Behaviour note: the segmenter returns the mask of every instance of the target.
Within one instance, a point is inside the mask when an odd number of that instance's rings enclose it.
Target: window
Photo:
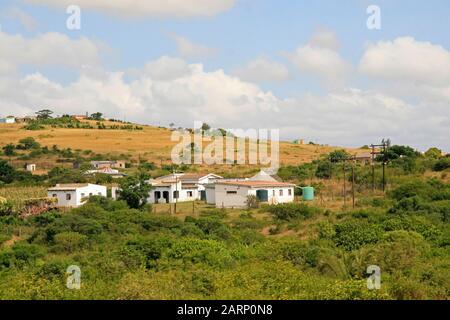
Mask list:
[[[52,196],[53,198],[57,198],[57,194],[53,194]]]
[[[273,190],[272,194],[273,192],[273,196],[275,196],[275,190]]]
[[[81,193],[81,197],[84,198],[85,197],[85,193]]]
[[[69,201],[71,200],[71,194],[66,194],[66,200]]]
[[[174,191],[173,194],[173,198],[178,199],[179,197],[179,191]]]
[[[101,196],[101,192],[99,192],[98,195]]]
[[[282,196],[283,196],[283,191],[281,188],[279,191],[279,195]]]
[[[193,197],[193,192],[191,191],[187,191],[187,196],[189,197]]]
[[[292,194],[292,189],[288,189],[288,195],[291,196]]]
[[[232,195],[237,194],[237,191],[227,191],[227,195]]]

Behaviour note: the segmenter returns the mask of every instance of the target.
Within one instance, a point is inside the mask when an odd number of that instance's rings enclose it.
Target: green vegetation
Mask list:
[[[144,162],[136,168],[140,172],[118,181],[122,189],[119,201],[94,196],[82,207],[61,212],[53,208],[37,216],[21,218],[21,208],[9,200],[0,198],[0,299],[7,299],[446,299],[450,298],[450,184],[446,175],[448,168],[439,164],[449,158],[434,152],[422,155],[407,147],[393,147],[387,164],[388,188],[386,194],[371,191],[371,166],[355,164],[356,208],[342,205],[342,195],[336,195],[332,188],[344,182],[344,170],[348,170],[345,181],[349,183],[350,163],[344,168],[342,161],[347,155],[340,150],[310,163],[280,168],[279,175],[285,180],[299,183],[312,182],[319,193],[334,199],[323,205],[319,199],[311,203],[298,202],[271,206],[261,204],[253,197],[248,197],[246,209],[216,209],[199,202],[180,205],[176,214],[169,214],[165,204],[149,206],[146,201],[149,188],[144,182],[154,170],[167,173],[173,168],[168,166],[157,168],[155,164]],[[13,167],[5,160],[0,160],[0,180],[3,185],[1,196],[8,197],[11,188],[25,185],[25,179],[32,179],[37,185],[86,181],[80,170],[56,167],[43,176],[29,176]],[[30,139],[23,139],[10,151],[29,154],[38,152],[71,157],[86,161],[98,156],[87,151],[59,150],[56,146],[46,150]],[[81,290],[66,289],[67,268],[75,264],[81,268]],[[380,266],[382,278],[380,290],[367,290],[367,268],[372,265]],[[380,183],[380,163],[376,164],[376,189]]]

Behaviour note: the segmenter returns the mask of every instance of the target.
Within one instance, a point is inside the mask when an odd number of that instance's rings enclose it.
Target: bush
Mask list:
[[[336,245],[342,247],[347,250],[350,251],[358,249],[363,246],[368,244],[372,244],[376,243],[379,239],[383,232],[382,228],[379,225],[371,224],[365,221],[348,221],[335,226],[335,231],[336,233],[333,239]]]
[[[56,234],[54,238],[54,242],[57,249],[68,252],[73,252],[76,250],[81,248],[86,244],[87,240],[87,236],[79,233],[77,232],[65,232],[57,234]]]
[[[439,160],[434,164],[433,169],[435,171],[443,171],[449,168],[450,168],[450,157],[446,157]]]
[[[292,219],[307,219],[312,217],[320,211],[319,209],[311,207],[305,204],[290,203],[286,204],[281,204],[273,206],[268,206],[268,210],[276,219],[288,221]]]
[[[13,249],[14,258],[16,266],[33,265],[37,259],[42,258],[45,254],[45,250],[41,247],[37,245],[25,243],[21,243],[13,246],[12,251]]]

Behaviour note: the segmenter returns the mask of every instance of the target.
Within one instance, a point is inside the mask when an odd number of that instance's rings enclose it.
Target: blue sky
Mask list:
[[[236,87],[223,101],[231,100],[242,95],[248,97],[249,110],[263,110],[267,104],[277,112],[299,110],[308,109],[308,120],[296,127],[295,123],[283,122],[281,114],[273,123],[270,116],[248,125],[265,124],[280,127],[285,138],[303,137],[324,143],[354,145],[389,134],[400,143],[409,143],[421,148],[434,143],[448,150],[450,146],[443,135],[448,133],[444,125],[449,123],[449,86],[445,84],[446,74],[442,75],[440,84],[428,83],[430,77],[424,74],[424,67],[418,68],[416,73],[400,68],[394,76],[381,61],[380,55],[405,55],[405,48],[417,48],[417,58],[422,64],[424,59],[432,59],[434,51],[446,64],[450,43],[450,3],[444,0],[420,1],[391,0],[387,1],[348,0],[344,1],[321,0],[317,1],[259,0],[218,0],[228,5],[205,16],[201,0],[188,0],[184,2],[199,8],[196,13],[187,15],[183,9],[171,8],[163,15],[152,6],[136,18],[136,12],[127,13],[127,8],[113,14],[106,1],[93,0],[89,2],[69,1],[69,3],[80,3],[82,29],[77,31],[67,30],[65,6],[54,5],[65,1],[45,0],[3,1],[0,5],[0,23],[2,32],[9,39],[18,34],[27,41],[49,33],[64,35],[74,41],[84,38],[99,47],[99,60],[84,58],[78,67],[59,63],[26,57],[13,64],[16,71],[10,71],[2,77],[20,80],[38,74],[50,82],[60,85],[67,92],[74,92],[75,84],[80,82],[82,66],[89,65],[109,74],[124,72],[121,86],[125,91],[124,101],[134,100],[137,111],[129,107],[131,118],[160,123],[169,122],[170,115],[163,114],[161,109],[177,112],[182,100],[166,102],[165,98],[149,101],[146,94],[137,94],[135,88],[124,88],[134,81],[144,82],[140,74],[136,80],[136,72],[142,73],[147,63],[165,56],[181,60],[189,66],[201,64],[203,68],[200,75],[217,76],[218,70],[223,70],[230,87]],[[325,110],[317,110],[317,114],[310,113],[311,103],[331,103],[326,110],[354,114],[354,110],[340,109],[337,105],[347,99],[364,99],[365,109],[361,110],[361,115],[373,116],[369,108],[381,108],[380,113],[387,113],[386,119],[379,119],[382,129],[378,132],[376,123],[367,123],[357,131],[350,133],[353,122],[348,123],[348,130],[341,126],[323,131],[321,116]],[[240,118],[214,117],[214,109],[201,108],[195,113],[196,101],[209,101],[209,92],[195,84],[200,80],[183,78],[183,88],[189,87],[187,107],[186,117],[180,117],[179,124],[187,127],[194,117],[208,112],[207,120],[218,126],[247,126]],[[440,117],[431,119],[427,126],[439,126],[439,130],[410,135],[408,131],[413,112],[422,119],[427,107],[432,105]],[[310,50],[307,57],[312,65],[306,65],[305,47],[314,47],[312,38],[325,29],[338,45],[329,52]],[[381,30],[370,30],[366,27],[367,7],[373,3],[381,8]],[[328,73],[315,63],[315,54],[324,54],[342,65],[346,71]],[[89,107],[112,111],[118,117],[127,112],[110,101],[104,104],[99,99]],[[274,74],[274,68],[262,74],[249,67],[258,58],[277,66],[278,73]],[[379,60],[370,62],[366,68],[360,66],[370,46],[377,46],[379,50],[373,52]],[[387,131],[389,117],[402,116],[407,126]],[[24,110],[34,110],[36,106],[26,105],[27,101],[10,97],[2,105],[16,104]],[[177,41],[185,40],[198,54],[186,54]],[[411,113],[399,110],[392,114],[392,103],[403,108],[402,102],[411,109]],[[57,92],[47,92],[42,99],[58,104],[57,100],[50,100]],[[33,21],[33,27],[25,25],[23,16]],[[420,88],[411,94],[411,87],[419,82]],[[88,6],[83,3],[98,3],[95,10]],[[376,105],[381,95],[384,102],[382,107]],[[413,39],[407,43],[395,40],[406,38]],[[94,92],[96,98],[106,93]],[[142,101],[153,105],[139,106]],[[235,77],[244,83],[233,83]],[[71,112],[75,107],[66,102]],[[371,127],[370,133],[360,131]],[[330,61],[330,70],[335,67]],[[147,79],[156,80],[147,74]],[[144,117],[151,112],[154,116]],[[421,107],[424,113],[417,112]]]

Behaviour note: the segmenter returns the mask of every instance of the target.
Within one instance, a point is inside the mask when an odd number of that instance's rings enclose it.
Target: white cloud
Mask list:
[[[100,111],[111,117],[122,118],[140,123],[167,124],[173,122],[177,125],[191,127],[195,120],[207,122],[214,126],[228,128],[280,128],[283,138],[302,138],[326,144],[356,146],[377,142],[383,137],[391,137],[395,143],[410,144],[415,147],[426,148],[432,144],[450,150],[450,145],[447,138],[450,134],[448,109],[445,103],[432,104],[424,100],[413,105],[399,98],[374,91],[349,89],[322,96],[307,94],[295,99],[282,99],[262,90],[257,86],[227,75],[221,70],[206,72],[201,64],[188,64],[177,58],[163,57],[147,64],[136,78],[129,82],[125,81],[123,72],[82,73],[76,81],[67,85],[61,85],[37,73],[14,79],[8,77],[0,78],[0,113],[18,113],[47,106],[60,114]],[[170,77],[163,77],[166,70]],[[172,68],[173,64],[178,64],[177,68]]]
[[[351,70],[351,65],[346,62],[336,51],[330,49],[317,47],[308,44],[308,45],[298,48],[294,53],[289,55],[292,62],[301,72],[320,77],[325,80],[328,84],[341,84],[344,79]]]
[[[336,34],[331,30],[324,28],[320,28],[314,34],[308,44],[297,48],[295,52],[286,54],[287,56],[300,72],[320,78],[328,87],[335,88],[344,88],[345,80],[352,70],[351,64],[345,61],[338,52],[340,45]]]
[[[177,47],[177,51],[180,56],[186,58],[195,58],[208,57],[213,55],[217,52],[214,48],[210,48],[200,44],[195,43],[188,39],[184,37],[175,34],[171,34],[172,38],[175,40]]]
[[[72,39],[65,35],[57,33],[49,33],[41,34],[34,38],[25,38],[20,35],[11,35],[0,31],[0,73],[5,72],[14,72],[18,66],[27,64],[39,66],[51,65],[64,66],[75,68],[79,68],[86,64],[96,64],[100,62],[100,49],[102,45],[93,42],[83,37],[76,40]]]
[[[432,44],[428,42],[420,42],[411,37],[398,38],[393,41],[382,41],[368,46],[359,64],[359,70],[363,73],[373,77],[390,80],[419,84],[435,85],[439,86],[443,85],[447,87],[450,82],[450,52],[445,49],[441,46]]]
[[[163,124],[174,123],[181,126],[192,126],[195,120],[205,121],[214,126],[228,128],[280,128],[283,138],[302,138],[328,144],[343,145],[361,145],[379,141],[383,137],[392,138],[394,142],[424,148],[435,145],[450,151],[450,116],[448,110],[450,94],[449,86],[421,85],[422,94],[413,103],[402,97],[404,93],[394,88],[392,92],[376,90],[341,89],[322,95],[305,94],[295,99],[282,99],[256,85],[227,74],[222,70],[205,71],[202,64],[190,64],[181,58],[164,57],[150,62],[133,74],[133,80],[128,80],[121,71],[112,72],[104,70],[95,63],[100,60],[98,45],[87,39],[74,40],[60,34],[50,33],[29,39],[0,32],[0,70],[11,71],[24,64],[40,65],[60,65],[79,68],[80,76],[70,84],[62,84],[39,73],[20,76],[16,73],[0,74],[0,115],[32,113],[42,106],[48,107],[59,113],[79,113],[100,111],[111,117],[122,118],[140,123]],[[336,52],[331,49],[310,45],[298,49],[294,56],[303,70],[331,79],[339,77],[339,64],[345,64]]]
[[[329,49],[334,51],[338,51],[340,48],[340,43],[336,34],[333,30],[326,28],[319,28],[313,35],[310,41],[310,45],[314,47]]]
[[[27,0],[28,3],[47,5],[56,7],[65,8],[70,5],[79,5],[82,9],[95,10],[123,17],[144,17],[148,16],[155,17],[183,17],[206,16],[213,16],[217,14],[228,10],[233,7],[236,0],[145,0],[135,1],[137,0]]]
[[[269,59],[265,57],[260,57],[252,61],[251,61],[246,65],[233,71],[233,74],[244,80],[254,82],[268,81],[279,82],[287,81],[290,77],[289,69],[283,64]]]
[[[24,26],[27,31],[31,31],[36,29],[38,26],[38,22],[30,15],[19,7],[15,6],[13,6],[8,8],[2,13],[2,17],[9,19],[17,20],[19,22]]]

